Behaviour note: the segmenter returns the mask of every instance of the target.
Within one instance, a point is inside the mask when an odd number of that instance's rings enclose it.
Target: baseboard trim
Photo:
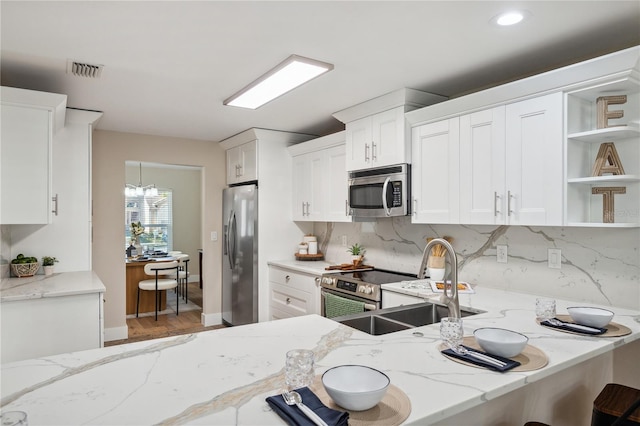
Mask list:
[[[201,322],[205,327],[217,325],[222,325],[222,318],[221,313],[217,313],[209,314],[202,313],[201,316]]]
[[[128,338],[128,326],[124,326],[120,327],[104,328],[104,342],[110,341],[126,339]]]

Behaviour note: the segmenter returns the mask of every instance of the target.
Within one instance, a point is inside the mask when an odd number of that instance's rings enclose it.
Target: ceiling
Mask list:
[[[331,116],[335,112],[403,87],[454,97],[532,74],[640,44],[640,1],[321,1],[247,1],[121,1],[4,1],[0,2],[1,26],[1,85],[68,94],[68,106],[105,112],[97,129],[204,140],[219,141],[252,127],[325,135],[343,129],[344,125]],[[223,106],[223,101],[293,53],[334,64],[334,70],[256,110]],[[503,29],[489,23],[497,13],[516,7],[529,11],[529,18],[517,26]],[[78,77],[66,73],[67,59],[104,65],[100,79]]]

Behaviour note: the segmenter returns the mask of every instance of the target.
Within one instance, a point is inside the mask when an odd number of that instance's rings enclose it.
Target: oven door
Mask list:
[[[366,299],[353,295],[337,291],[332,290],[325,288],[321,288],[321,315],[328,318],[340,316],[342,315],[334,315],[328,316],[326,310],[325,294],[330,294],[334,298],[345,299],[349,301],[364,302],[364,311],[370,311],[377,310],[381,308],[380,302],[378,302]]]
[[[408,165],[404,164],[385,168],[356,171],[350,172],[348,200],[350,212],[354,217],[381,217],[402,216],[410,214],[410,210],[408,201],[410,196],[408,173]]]

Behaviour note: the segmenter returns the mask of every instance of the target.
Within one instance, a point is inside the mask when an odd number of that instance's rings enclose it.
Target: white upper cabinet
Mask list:
[[[563,176],[563,145],[562,141],[563,129],[563,94],[560,92],[507,105],[505,110],[506,118],[506,195],[506,219],[504,223],[512,225],[538,225],[559,226],[563,225],[563,185],[561,184]]]
[[[346,124],[347,170],[355,170],[410,162],[410,153],[407,135],[408,130],[404,118],[404,107],[400,107],[354,121]]]
[[[640,227],[640,101],[640,46],[631,48],[464,96],[406,113],[405,118],[412,126],[414,222],[506,225]],[[626,96],[626,102],[610,105],[609,127],[597,126],[598,98],[605,96]],[[606,142],[613,144],[623,168],[593,176],[596,159],[616,162],[611,146],[601,146]],[[441,188],[454,188],[459,184],[459,206],[456,214],[456,199],[441,192]],[[460,152],[457,167],[448,155],[457,142]],[[453,171],[459,168],[459,183]]]
[[[0,204],[0,224],[50,224],[55,206],[52,189],[52,146],[54,134],[58,127],[63,127],[67,96],[6,87],[2,87],[2,93],[0,155],[0,182],[2,198]]]
[[[405,118],[405,113],[414,109],[444,101],[446,97],[409,89],[401,89],[379,97],[333,114],[339,120],[346,124],[346,170],[351,171],[411,162],[411,140],[410,129]]]
[[[289,147],[289,151],[292,156],[293,170],[293,206],[292,217],[294,221],[313,221],[348,222],[353,219],[348,215],[347,202],[347,192],[348,182],[345,164],[345,131],[334,134]]]
[[[459,222],[459,160],[460,150],[459,117],[449,119],[416,127],[412,131],[412,148],[414,161],[412,165],[412,189],[413,203],[412,210],[413,214],[412,223],[428,223],[435,224]]]
[[[562,180],[563,162],[562,135],[562,93],[557,93],[539,97],[462,116],[460,120],[461,147],[460,168],[460,224],[562,225],[562,186],[556,183]]]
[[[257,180],[258,173],[257,166],[257,139],[232,148],[226,150],[226,159],[227,185],[253,181]]]
[[[460,117],[460,223],[469,224],[503,224],[507,218],[504,204],[505,176],[505,107],[501,106],[487,110],[465,115]]]

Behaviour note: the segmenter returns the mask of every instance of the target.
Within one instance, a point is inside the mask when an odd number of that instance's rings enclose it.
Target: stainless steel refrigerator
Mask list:
[[[223,254],[222,277],[222,319],[225,324],[233,326],[258,322],[258,219],[258,194],[256,184],[231,187],[223,190]]]

